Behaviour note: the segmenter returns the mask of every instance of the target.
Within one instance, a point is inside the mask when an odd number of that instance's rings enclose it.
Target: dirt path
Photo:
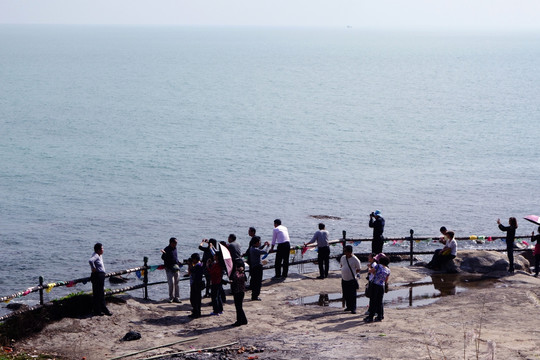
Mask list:
[[[425,307],[385,308],[385,320],[379,323],[364,324],[361,308],[356,315],[344,312],[340,307],[305,306],[295,304],[296,298],[323,293],[341,293],[339,271],[324,280],[315,279],[317,274],[295,275],[280,283],[265,281],[261,295],[263,302],[245,300],[244,307],[249,321],[248,325],[235,328],[230,326],[235,320],[235,310],[229,295],[224,314],[220,316],[204,316],[198,319],[189,319],[190,307],[188,301],[178,304],[142,300],[125,296],[127,303],[122,305],[111,304],[112,317],[67,318],[49,325],[40,333],[17,344],[18,349],[56,354],[72,359],[102,360],[194,336],[199,337],[194,341],[144,353],[127,359],[140,359],[163,353],[237,342],[234,348],[254,346],[265,351],[257,354],[229,354],[228,358],[247,359],[256,355],[260,359],[465,359],[477,359],[474,339],[480,332],[479,350],[480,358],[491,358],[490,353],[495,350],[494,359],[540,359],[540,331],[538,325],[540,317],[540,280],[522,272],[497,280],[487,287],[480,287],[450,296],[445,296]],[[394,267],[392,271],[392,290],[397,290],[396,284],[412,282],[425,278],[430,273],[424,268],[406,268]],[[125,342],[119,340],[131,329],[142,334],[141,340]],[[212,309],[204,298],[203,314],[209,314]]]

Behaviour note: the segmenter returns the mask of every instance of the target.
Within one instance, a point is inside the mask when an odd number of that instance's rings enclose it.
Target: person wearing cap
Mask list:
[[[388,285],[388,280],[391,272],[388,266],[389,264],[389,259],[384,255],[377,259],[378,263],[373,265],[369,270],[369,271],[373,276],[371,284],[370,283],[372,293],[370,297],[368,313],[368,316],[364,318],[364,321],[368,323],[373,322],[375,314],[377,314],[375,321],[382,321],[384,318],[384,311],[383,300],[384,294]]]
[[[370,214],[369,228],[373,228],[372,253],[378,254],[383,252],[383,240],[384,242],[383,234],[384,230],[385,222],[384,218],[382,218],[380,210],[376,210]]]
[[[181,303],[179,296],[179,279],[180,263],[178,259],[177,250],[177,240],[174,236],[169,239],[169,245],[160,251],[162,253],[161,257],[164,262],[168,285],[169,295],[169,302]]]

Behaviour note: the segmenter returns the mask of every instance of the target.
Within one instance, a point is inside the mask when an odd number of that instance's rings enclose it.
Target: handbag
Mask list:
[[[348,261],[348,258],[346,258],[347,263],[352,274],[355,282],[355,288],[358,289],[359,289],[359,285],[358,281],[355,276],[354,272],[353,272],[351,267]]]
[[[372,298],[371,297],[373,293],[373,286],[372,288],[371,283],[373,282],[369,281],[366,283],[365,290],[365,297],[370,298]]]

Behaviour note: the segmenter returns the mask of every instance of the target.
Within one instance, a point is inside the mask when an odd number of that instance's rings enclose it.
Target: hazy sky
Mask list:
[[[540,29],[540,0],[277,0],[0,0],[0,24],[28,23],[47,24],[154,24],[199,25],[320,26],[389,29],[400,28],[483,29],[487,30],[496,29]]]

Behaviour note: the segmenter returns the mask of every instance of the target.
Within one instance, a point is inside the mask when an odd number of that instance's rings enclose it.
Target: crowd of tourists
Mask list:
[[[287,279],[289,269],[290,241],[288,229],[282,224],[280,219],[275,219],[271,243],[267,241],[263,243],[255,228],[250,226],[248,233],[250,240],[248,249],[243,253],[234,233],[228,236],[227,242],[214,239],[203,239],[198,247],[203,255],[194,252],[188,260],[188,272],[190,287],[191,318],[197,318],[201,316],[202,297],[211,297],[212,316],[222,315],[226,297],[223,285],[230,283],[237,316],[234,326],[241,326],[249,323],[243,308],[247,279],[246,268],[249,268],[249,287],[252,301],[261,301],[260,297],[263,277],[263,267],[267,262],[265,258],[270,253],[275,253],[274,274],[272,281]],[[368,257],[365,296],[370,299],[368,309],[365,314],[364,322],[382,321],[384,317],[383,297],[388,290],[388,281],[390,276],[389,259],[383,252],[385,220],[377,209],[370,214],[369,227],[373,229],[372,251]],[[357,310],[356,300],[359,287],[358,279],[362,270],[360,260],[355,256],[351,245],[346,245],[340,258],[341,282],[345,311],[356,314]],[[102,257],[104,247],[100,242],[94,245],[94,253],[90,260],[94,315],[113,315],[106,306],[104,298],[104,290],[105,269]],[[181,303],[179,287],[180,268],[183,264],[179,261],[177,250],[178,240],[173,236],[166,247],[161,250],[168,286],[169,303]],[[317,251],[317,260],[319,271],[318,280],[328,278],[330,253],[329,234],[323,223],[319,223],[316,231],[310,241],[304,243],[304,247],[315,244]],[[427,267],[434,270],[441,270],[457,256],[457,245],[454,232],[448,230],[443,225],[440,229],[443,248],[436,250]],[[509,272],[514,272],[513,249],[517,220],[511,216],[508,226],[503,226],[498,218],[497,223],[501,231],[505,231],[509,264]],[[538,276],[540,265],[540,234],[535,236],[533,231],[531,240],[537,243],[534,251],[536,275]]]

